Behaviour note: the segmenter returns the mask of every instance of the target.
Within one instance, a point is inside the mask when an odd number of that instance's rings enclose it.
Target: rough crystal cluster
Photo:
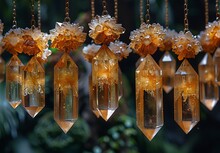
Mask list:
[[[4,25],[1,21],[0,19],[0,54],[1,54],[3,50],[2,46],[3,48],[3,43],[2,42],[3,36],[2,36]]]
[[[83,44],[86,39],[86,33],[83,32],[83,27],[78,25],[79,24],[71,24],[66,22],[62,23],[58,23],[57,21],[55,29],[51,30],[50,33],[51,34],[50,38],[52,42],[51,48],[56,48],[60,51],[62,51],[68,53],[71,51],[72,51],[76,50],[79,46]]]
[[[178,59],[181,60],[183,60],[185,58],[194,58],[201,50],[201,46],[199,41],[194,37],[190,31],[188,31],[185,33],[181,31],[176,37],[175,39],[172,47],[174,52],[178,55]]]
[[[125,31],[121,24],[117,24],[116,19],[112,17],[109,15],[104,15],[102,16],[96,16],[89,24],[89,28],[91,29],[89,32],[89,36],[93,39],[96,44],[103,44],[101,43],[109,44],[109,43],[114,41],[118,39],[122,33],[123,34]]]
[[[94,44],[90,44],[86,46],[83,48],[83,54],[86,60],[88,60],[90,63],[92,61],[93,57],[95,57],[96,54],[101,47],[102,46]]]
[[[164,31],[165,33],[165,37],[164,37],[162,45],[160,46],[160,50],[163,51],[168,51],[172,49],[173,42],[175,37],[177,34],[178,33],[174,30],[165,29]]]
[[[131,32],[130,39],[131,41],[130,46],[135,52],[141,56],[145,56],[148,54],[154,54],[158,47],[159,47],[163,44],[163,40],[165,36],[165,34],[163,28],[160,24],[148,24],[145,23],[141,24],[140,28],[135,30]]]

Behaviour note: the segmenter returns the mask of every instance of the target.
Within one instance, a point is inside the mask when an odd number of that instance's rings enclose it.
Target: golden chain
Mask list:
[[[17,28],[16,14],[16,0],[13,0],[13,25],[12,27],[13,29]]]
[[[188,0],[184,0],[184,30],[186,33],[189,29],[188,20]]]
[[[31,9],[32,15],[31,24],[31,28],[34,29],[35,27],[35,21],[34,8],[34,0],[31,0]]]
[[[107,15],[108,13],[107,8],[107,4],[106,0],[102,0],[102,2],[103,10],[102,15]]]
[[[208,0],[204,0],[205,6],[205,23],[207,26],[209,19],[209,10],[208,5],[209,7]]]
[[[140,0],[140,20],[142,24],[144,21],[143,8],[143,0]]]
[[[64,21],[66,22],[70,22],[71,18],[70,20],[69,13],[69,0],[66,0],[65,5],[65,17]]]
[[[165,0],[165,25],[167,30],[169,26],[169,11],[168,7],[169,3],[168,0]]]
[[[41,30],[41,5],[40,2],[41,4],[40,0],[38,0],[38,29]]]
[[[114,15],[117,22],[118,19],[118,0],[114,0]]]
[[[147,0],[146,9],[146,23],[149,24],[150,22],[150,4],[149,0]]]
[[[93,19],[95,16],[95,0],[91,0],[91,15]]]
[[[219,20],[220,16],[219,9],[219,0],[216,0],[216,20]]]

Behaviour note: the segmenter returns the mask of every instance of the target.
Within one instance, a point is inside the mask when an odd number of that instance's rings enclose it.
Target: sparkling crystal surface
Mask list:
[[[4,81],[5,73],[5,63],[4,59],[0,56],[0,83]]]
[[[220,48],[216,48],[218,49],[216,50],[214,56],[213,57],[215,68],[215,79],[216,83],[220,86]]]
[[[164,121],[163,116],[163,103],[162,82],[162,71],[151,56],[152,55],[147,55],[143,60],[138,67],[136,71],[136,107],[137,125],[139,128],[149,140],[152,140],[153,138],[157,133],[163,125]]]

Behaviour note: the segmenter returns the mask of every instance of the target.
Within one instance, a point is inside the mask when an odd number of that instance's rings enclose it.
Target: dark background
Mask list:
[[[220,104],[218,103],[211,113],[201,103],[200,107],[201,115],[201,120],[187,136],[173,120],[173,90],[168,94],[164,94],[164,112],[165,122],[163,127],[151,142],[148,141],[136,126],[135,117],[135,84],[134,80],[135,64],[139,57],[133,53],[126,59],[120,62],[120,66],[123,73],[124,89],[124,96],[120,103],[120,106],[107,123],[100,118],[98,120],[90,110],[88,105],[89,101],[88,92],[88,77],[91,70],[89,65],[83,58],[79,49],[78,53],[72,55],[79,68],[80,77],[79,90],[80,95],[79,100],[80,107],[79,108],[80,115],[78,120],[68,133],[65,135],[53,119],[53,68],[55,64],[59,59],[61,53],[55,53],[49,58],[48,62],[45,66],[46,70],[46,107],[33,119],[29,116],[21,106],[14,111],[5,100],[5,82],[0,84],[0,153],[34,153],[63,152],[68,153],[72,152],[77,153],[104,153],[151,153],[196,153],[200,152],[209,153],[220,153]],[[139,18],[139,0],[119,0],[119,22],[126,28],[126,32],[121,37],[122,41],[129,43],[129,36],[131,31],[139,27],[140,23]],[[54,27],[56,22],[62,22],[64,19],[64,0],[41,0],[42,24],[42,31],[47,32]],[[191,0],[189,3],[189,27],[193,34],[197,35],[205,28],[204,9],[204,0]],[[85,30],[88,34],[88,27],[87,25],[90,20],[90,0],[76,0],[70,2],[70,16],[72,21],[76,21],[85,27]],[[169,0],[169,10],[170,28],[179,31],[183,29],[183,0]],[[17,0],[17,18],[18,26],[23,28],[30,27],[31,12],[30,9],[30,0]],[[4,34],[12,27],[12,0],[0,0],[0,18],[5,24]],[[151,23],[157,22],[163,25],[165,16],[164,0],[150,0],[151,4]],[[213,0],[209,4],[210,22],[215,21],[215,1]],[[190,62],[197,72],[198,64],[205,53],[200,53],[195,59],[191,59]],[[113,15],[113,0],[107,0],[109,13]],[[97,14],[101,14],[101,0],[96,0],[96,10]],[[31,58],[23,55],[18,55],[24,64]],[[11,55],[5,51],[2,56],[6,62],[10,59]],[[153,56],[156,61],[160,59],[163,53],[159,51]],[[178,60],[177,67],[182,63]],[[86,43],[91,42],[88,37]]]

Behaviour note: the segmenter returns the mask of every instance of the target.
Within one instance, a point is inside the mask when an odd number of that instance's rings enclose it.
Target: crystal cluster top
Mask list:
[[[80,46],[83,44],[86,39],[86,33],[83,32],[83,30],[84,28],[78,24],[72,24],[67,22],[61,23],[57,22],[55,28],[56,29],[51,30],[50,33],[50,38],[52,42],[51,48],[56,48],[60,51],[68,53],[75,50]]]
[[[116,40],[120,37],[120,35],[124,33],[125,31],[121,24],[117,24],[116,19],[112,17],[109,15],[105,15],[101,16],[96,16],[89,24],[89,28],[91,29],[89,32],[89,36],[93,39],[96,44],[103,44],[101,43],[108,44]]]
[[[3,48],[3,41],[2,43],[3,36],[2,36],[4,25],[1,21],[0,19],[0,54],[1,54],[3,50],[2,46]]]
[[[211,23],[210,23],[206,26],[206,30],[200,33],[199,38],[201,44],[204,51],[206,52],[213,53],[220,44],[220,21],[215,21]]]
[[[177,34],[178,33],[174,30],[166,29],[163,31],[165,32],[165,36],[163,40],[163,42],[159,49],[162,51],[168,51],[172,49],[172,46],[175,39],[175,37]]]
[[[194,37],[190,31],[188,31],[185,33],[181,31],[175,38],[173,45],[173,51],[178,55],[178,59],[181,60],[183,60],[185,58],[194,58],[201,50],[201,46],[199,41]]]
[[[137,29],[131,32],[130,39],[131,41],[130,46],[135,52],[141,56],[145,56],[148,54],[154,54],[158,47],[159,47],[163,44],[163,40],[165,36],[164,30],[162,26],[159,24],[150,24],[142,23],[139,29]]]

